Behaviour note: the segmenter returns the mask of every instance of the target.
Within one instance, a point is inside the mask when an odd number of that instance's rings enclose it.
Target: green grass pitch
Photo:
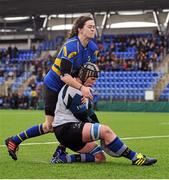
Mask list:
[[[113,158],[107,155],[107,162],[98,164],[94,163],[57,164],[52,166],[49,162],[57,144],[53,143],[45,144],[45,142],[55,142],[56,140],[53,133],[45,135],[25,141],[18,151],[18,161],[13,161],[8,155],[7,150],[4,144],[4,139],[9,136],[14,135],[34,125],[41,123],[44,119],[44,115],[43,111],[19,110],[0,110],[0,179],[57,179],[62,178],[67,179],[71,178],[76,179],[114,179],[118,178],[123,179],[143,179],[156,179],[160,178],[165,179],[169,178],[169,113],[140,113],[108,112],[98,112],[97,114],[101,122],[110,126],[116,133],[119,137],[123,138],[123,141],[132,149],[138,152],[154,157],[158,159],[158,163],[152,166],[144,167],[132,166],[129,160],[122,158]]]

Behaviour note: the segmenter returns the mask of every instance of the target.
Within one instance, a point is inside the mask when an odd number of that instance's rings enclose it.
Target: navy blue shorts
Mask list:
[[[55,107],[56,109],[56,104],[58,99],[58,95],[59,93],[55,91],[54,91],[46,86],[44,84],[44,93],[45,109],[45,115],[49,115],[54,117]]]
[[[85,123],[83,122],[72,122],[68,123],[55,127],[54,128],[55,135],[59,142],[66,147],[74,151],[78,151],[82,149],[82,148],[87,144],[82,141],[82,131]]]

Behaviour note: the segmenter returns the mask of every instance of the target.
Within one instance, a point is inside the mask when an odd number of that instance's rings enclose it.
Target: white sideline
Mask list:
[[[150,139],[163,138],[169,138],[169,135],[163,135],[159,136],[148,136],[136,137],[132,137],[120,138],[123,140],[131,140],[144,139]]]
[[[141,139],[139,140],[144,139],[150,139],[165,138],[169,138],[169,135],[163,135],[159,136],[149,136],[135,137],[125,137],[120,139],[125,140],[138,140]],[[25,146],[38,145],[45,145],[56,144],[60,143],[57,141],[55,142],[41,142],[29,143],[25,143],[19,145]],[[0,145],[0,147],[5,147],[5,145]]]

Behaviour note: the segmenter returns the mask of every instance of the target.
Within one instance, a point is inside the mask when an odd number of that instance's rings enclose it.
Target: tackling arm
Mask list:
[[[92,109],[90,103],[90,101],[88,101],[85,103],[83,103],[81,102],[82,96],[78,94],[77,94],[72,98],[69,94],[68,100],[69,98],[69,104],[68,102],[69,106],[67,108],[72,112],[75,117],[81,121],[85,122],[98,123],[99,121],[96,115]]]

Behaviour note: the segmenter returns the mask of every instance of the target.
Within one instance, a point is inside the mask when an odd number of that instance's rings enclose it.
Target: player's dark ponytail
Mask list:
[[[75,36],[78,36],[78,30],[79,28],[83,28],[86,21],[90,20],[94,20],[89,16],[81,16],[75,20],[73,24],[73,26],[71,30],[68,35],[68,39],[69,39]]]

